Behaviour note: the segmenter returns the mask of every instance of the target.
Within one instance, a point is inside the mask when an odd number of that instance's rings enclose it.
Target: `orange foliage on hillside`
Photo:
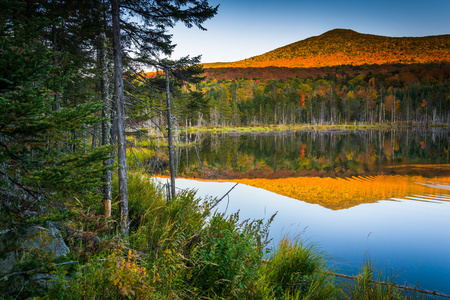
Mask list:
[[[391,64],[422,64],[440,62],[450,62],[450,35],[445,35],[421,37],[391,37],[363,34],[348,29],[335,29],[318,36],[313,37],[287,45],[261,55],[235,62],[205,64],[204,67],[208,69],[219,68],[261,68],[270,67],[303,68],[317,68],[347,65],[353,66]]]
[[[299,68],[313,68],[328,67],[344,65],[358,66],[365,65],[396,64],[404,64],[427,63],[435,62],[450,61],[450,51],[446,52],[435,50],[433,51],[428,51],[413,55],[411,53],[403,52],[389,52],[365,53],[361,53],[357,55],[346,54],[341,52],[307,57],[299,57],[287,59],[280,59],[256,61],[250,59],[226,64],[227,65],[220,67],[238,68],[253,67],[253,68],[276,67]],[[207,64],[206,63],[205,68],[213,68],[216,66]]]
[[[403,81],[408,83],[417,82],[418,74],[412,74],[411,69],[419,70],[420,79],[436,78],[438,81],[443,82],[450,71],[450,62],[442,62],[438,64],[394,64],[354,66],[346,65],[329,67],[313,68],[266,67],[262,68],[248,67],[243,68],[239,67],[210,68],[205,64],[205,75],[208,79],[223,80],[231,80],[239,78],[245,78],[252,79],[256,78],[265,79],[270,79],[301,78],[324,76],[328,74],[336,74],[336,76],[351,75],[360,74],[364,76],[369,72],[375,73],[388,74],[394,72],[398,72],[397,77],[392,77],[385,80],[390,81]]]

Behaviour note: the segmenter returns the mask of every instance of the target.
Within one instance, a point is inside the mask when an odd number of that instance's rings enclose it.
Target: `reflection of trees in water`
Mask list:
[[[448,131],[444,129],[436,129],[428,130],[416,129],[414,130],[370,130],[348,131],[310,131],[256,134],[214,134],[204,135],[199,144],[197,150],[193,147],[180,153],[179,175],[187,174],[187,170],[200,170],[195,165],[200,163],[214,175],[220,177],[239,177],[238,174],[252,173],[255,178],[258,172],[262,175],[274,177],[297,176],[317,175],[322,176],[349,176],[358,174],[408,172],[407,164],[449,164],[449,151]],[[191,158],[196,156],[195,151],[199,151],[200,160]],[[187,175],[202,176],[201,171],[198,175],[191,172]],[[398,165],[403,167],[399,169],[393,168]]]

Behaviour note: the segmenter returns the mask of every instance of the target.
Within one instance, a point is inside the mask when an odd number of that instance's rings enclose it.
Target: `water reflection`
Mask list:
[[[216,134],[197,137],[187,135],[183,138],[188,141],[198,138],[199,142],[177,150],[177,168],[179,176],[200,178],[233,180],[241,183],[220,203],[219,210],[230,213],[239,211],[242,219],[269,218],[279,211],[271,228],[271,235],[275,244],[282,236],[299,237],[316,242],[333,258],[339,270],[350,274],[355,273],[367,254],[378,265],[399,274],[398,282],[419,283],[421,287],[450,294],[450,256],[448,252],[450,245],[450,166],[448,129],[421,130],[416,129],[403,131],[391,130],[344,131],[311,131],[262,134]],[[183,179],[177,179],[178,188],[198,188],[198,195],[220,197],[233,186],[234,182],[212,182]]]
[[[239,178],[280,178],[306,176],[317,176],[344,177],[360,175],[391,174],[401,174],[430,176],[450,174],[450,163],[448,129],[419,130],[402,130],[312,131],[247,134],[210,134],[199,137],[185,135],[181,140],[200,140],[188,148],[179,148],[177,154],[177,174],[184,177],[222,179]]]
[[[419,283],[420,287],[450,294],[450,256],[448,252],[450,245],[450,198],[448,194],[441,194],[442,190],[435,190],[432,194],[393,198],[375,203],[361,205],[347,209],[331,210],[316,204],[311,204],[276,194],[262,189],[239,184],[220,204],[218,209],[223,212],[232,213],[240,210],[240,219],[255,218],[268,220],[275,212],[279,212],[271,226],[270,236],[274,246],[282,236],[297,237],[316,243],[333,258],[332,262],[339,271],[354,275],[366,256],[370,256],[377,265],[389,272],[398,273],[397,282],[401,284],[406,282],[412,284]],[[213,182],[179,179],[176,184],[181,188],[194,188],[198,190],[198,196],[203,197],[208,196],[221,197],[235,184],[228,182]]]
[[[333,209],[344,209],[364,203],[371,203],[396,197],[401,197],[405,198],[416,194],[421,195],[425,195],[429,193],[435,193],[437,189],[450,198],[450,177],[435,177],[431,179],[420,176],[380,175],[374,176],[363,176],[343,178],[317,177],[305,177],[270,179],[241,179],[235,181],[256,187],[258,187],[286,196]]]

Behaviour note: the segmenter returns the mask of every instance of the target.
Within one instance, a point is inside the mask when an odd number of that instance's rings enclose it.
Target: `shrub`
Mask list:
[[[328,299],[333,298],[337,291],[332,278],[321,272],[326,269],[324,258],[313,245],[304,246],[301,241],[297,241],[291,242],[284,238],[279,243],[277,249],[271,255],[268,261],[260,271],[260,274],[266,274],[267,281],[273,287],[274,293],[277,298],[310,299]]]
[[[129,188],[130,210],[134,225],[127,240],[121,240],[121,246],[117,246],[117,239],[107,240],[108,236],[101,237],[101,242],[109,246],[109,250],[88,251],[85,260],[77,259],[77,263],[54,265],[51,283],[46,299],[256,299],[399,299],[407,297],[388,279],[387,284],[375,283],[383,280],[370,262],[366,263],[354,282],[348,282],[342,291],[329,273],[324,256],[314,245],[305,245],[299,240],[290,241],[285,238],[280,241],[277,248],[265,258],[269,227],[274,216],[265,223],[261,220],[240,222],[238,212],[229,216],[211,211],[213,199],[197,199],[194,191],[182,191],[167,203],[161,189],[143,173],[129,173]],[[96,223],[82,227],[93,230],[99,227]],[[87,216],[89,220],[95,221],[93,217]]]
[[[263,256],[263,249],[267,242],[267,231],[269,223],[265,224],[260,220],[258,221],[238,223],[239,219],[238,213],[231,215],[227,218],[224,214],[216,213],[211,218],[208,223],[200,232],[200,243],[193,251],[191,258],[194,265],[190,273],[190,280],[191,284],[203,292],[203,296],[227,297],[239,299],[248,298],[254,289],[254,284],[257,280],[257,272]]]
[[[70,280],[66,279],[67,270],[61,269],[58,273],[57,279],[52,284],[53,286],[48,295],[50,299],[153,299],[155,289],[152,285],[157,279],[147,272],[147,268],[136,254],[122,246],[116,248],[108,255],[104,259],[99,256],[93,257],[86,264],[78,265],[75,272],[71,274]]]

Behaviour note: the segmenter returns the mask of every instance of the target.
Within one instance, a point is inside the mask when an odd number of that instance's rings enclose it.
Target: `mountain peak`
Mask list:
[[[219,64],[205,64],[204,68],[245,67],[278,67],[299,68],[324,67],[346,65],[397,64],[424,63],[450,61],[450,35],[445,35],[421,37],[391,37],[359,33],[350,29],[337,28],[326,32],[318,36],[311,37],[276,49],[261,55],[232,63]]]
[[[355,31],[350,29],[337,28],[328,31],[322,34],[321,36],[328,35],[340,35],[357,34],[361,34]]]

